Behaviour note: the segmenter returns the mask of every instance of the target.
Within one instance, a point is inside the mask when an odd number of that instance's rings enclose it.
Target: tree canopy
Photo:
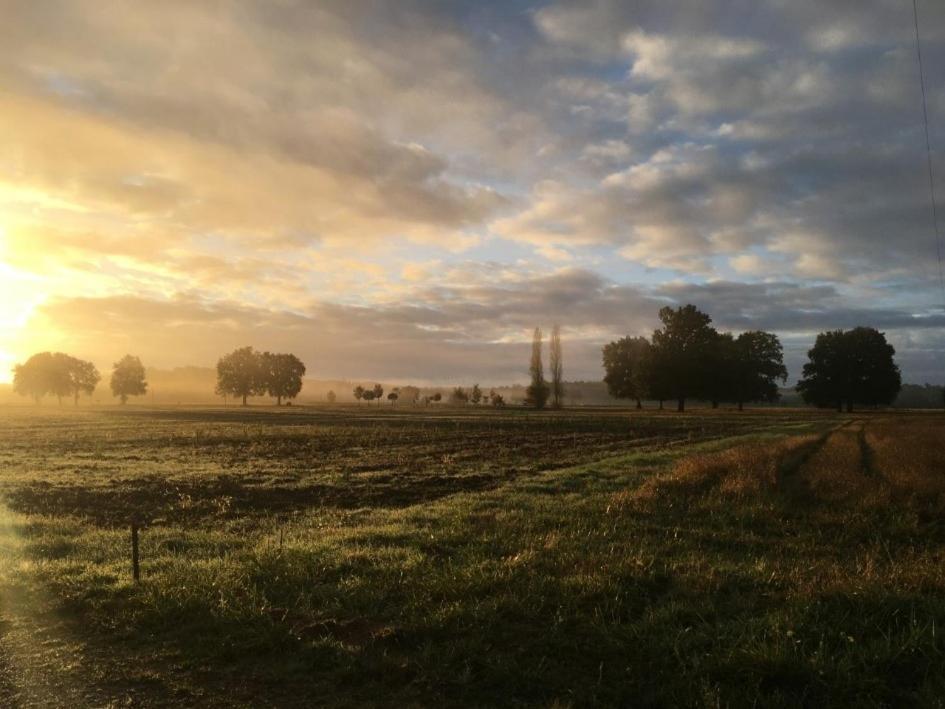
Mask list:
[[[63,397],[72,395],[77,405],[81,393],[91,395],[101,378],[97,368],[91,363],[61,352],[43,352],[32,355],[25,363],[14,366],[13,390],[24,396],[29,396],[38,402],[47,395],[56,396],[60,403]]]
[[[707,355],[717,340],[718,334],[711,324],[711,318],[690,304],[678,308],[664,307],[658,312],[663,327],[654,331],[652,338],[652,377],[667,383],[669,392],[677,401],[677,409],[683,412],[687,398],[704,396],[707,392],[711,374]]]
[[[779,395],[777,383],[787,378],[780,341],[776,335],[760,331],[743,332],[736,337],[729,333],[718,333],[711,325],[711,318],[690,304],[679,308],[663,308],[659,314],[664,326],[654,332],[652,342],[643,337],[625,337],[605,345],[601,351],[605,375],[604,380],[611,395],[620,398],[636,399],[638,408],[643,398],[658,399],[677,398],[679,411],[684,410],[685,400],[690,397],[708,400],[715,405],[722,401],[737,402],[740,408],[748,401],[776,401]]]
[[[114,364],[110,382],[110,386],[113,396],[119,397],[122,404],[126,403],[129,396],[138,396],[147,393],[147,383],[145,379],[145,369],[141,361],[138,357],[129,354]]]
[[[258,352],[251,347],[244,347],[236,350],[220,359],[217,365],[217,394],[241,397],[244,407],[247,402],[247,397],[267,394],[277,399],[277,404],[281,406],[283,398],[293,399],[302,389],[302,378],[306,370],[304,364],[293,354]]]
[[[264,352],[262,356],[262,364],[266,387],[268,395],[277,399],[277,405],[281,405],[283,398],[292,399],[296,397],[301,390],[303,383],[302,379],[306,371],[305,365],[293,354],[285,353],[274,353]]]
[[[647,395],[647,381],[646,360],[650,355],[650,343],[646,338],[628,336],[605,345],[602,352],[605,373],[604,380],[611,395],[617,398],[636,399],[638,409],[642,406],[641,400]]]
[[[812,349],[808,351],[808,362],[804,365],[802,378],[796,387],[806,402],[821,407],[835,406],[841,411],[845,405],[848,411],[853,411],[855,405],[886,405],[892,403],[901,388],[900,371],[894,360],[895,350],[886,340],[884,334],[871,327],[857,327],[847,331],[837,330],[819,333]]]

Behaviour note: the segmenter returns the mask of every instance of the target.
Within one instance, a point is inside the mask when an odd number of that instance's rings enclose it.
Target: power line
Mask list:
[[[945,271],[943,267],[942,247],[937,212],[932,153],[930,138],[926,91],[920,41],[917,4],[917,0],[913,0],[915,34],[922,102],[927,155],[928,177],[932,214],[933,226],[935,234],[939,279],[943,297],[943,307],[945,307]]]

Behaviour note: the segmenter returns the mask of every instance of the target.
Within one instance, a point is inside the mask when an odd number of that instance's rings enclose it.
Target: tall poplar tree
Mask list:
[[[556,323],[553,328],[549,344],[551,379],[551,392],[552,404],[554,408],[559,408],[563,405],[564,395],[563,370],[561,342],[560,335],[560,328]]]

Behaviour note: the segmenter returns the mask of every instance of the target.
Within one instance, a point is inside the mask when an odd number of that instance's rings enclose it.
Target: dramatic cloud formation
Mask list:
[[[621,334],[649,332],[663,304],[693,302],[713,315],[721,328],[769,328],[783,336],[793,377],[816,331],[867,323],[885,329],[899,350],[907,381],[941,380],[945,323],[930,213],[911,7],[896,0],[861,2],[620,2],[326,2],[226,0],[220,3],[39,0],[5,4],[0,29],[0,126],[0,369],[44,346],[66,349],[106,364],[131,350],[153,365],[210,364],[225,350],[244,344],[290,349],[304,356],[312,376],[504,382],[523,379],[528,333],[535,324],[564,326],[569,377],[598,378],[600,343]],[[934,146],[945,144],[945,5],[919,1]],[[934,168],[945,184],[945,159],[938,150]]]

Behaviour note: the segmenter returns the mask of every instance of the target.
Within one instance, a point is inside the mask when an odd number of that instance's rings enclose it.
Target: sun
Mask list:
[[[7,231],[0,224],[0,283],[2,283],[3,296],[0,300],[0,382],[6,383],[12,380],[11,369],[17,359],[16,353],[22,349],[28,340],[27,326],[36,308],[45,299],[40,277],[18,269],[6,261]]]

